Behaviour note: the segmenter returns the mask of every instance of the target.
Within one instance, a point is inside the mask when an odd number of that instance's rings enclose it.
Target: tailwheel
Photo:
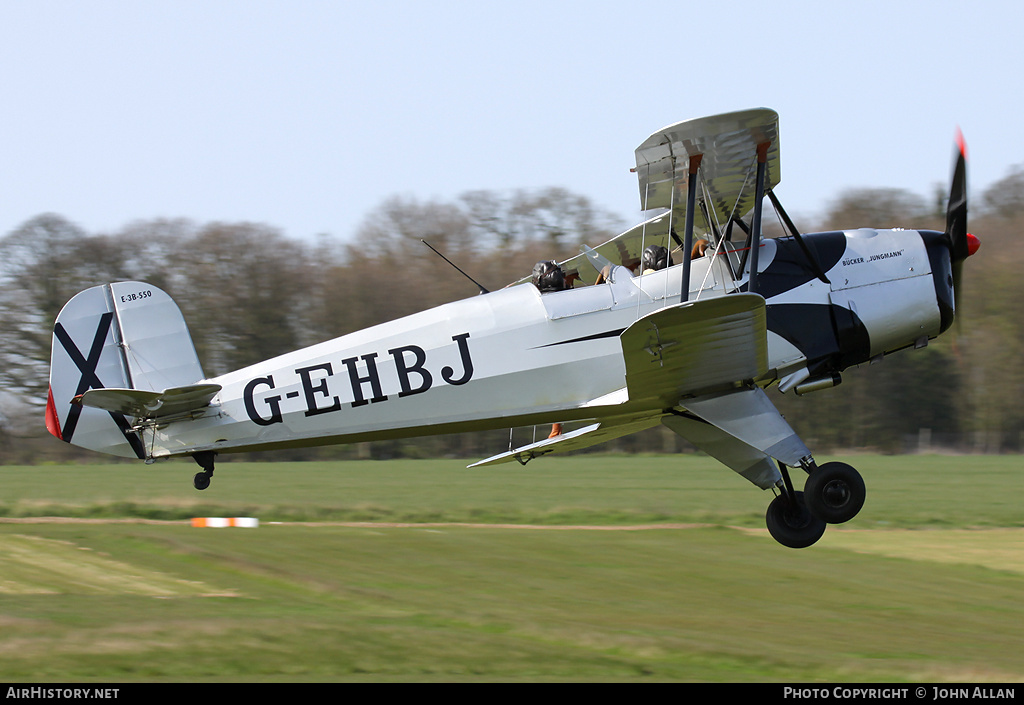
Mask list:
[[[767,527],[772,537],[782,545],[792,548],[803,548],[813,545],[824,534],[826,523],[812,514],[805,505],[802,492],[778,495],[769,505],[766,514]]]
[[[208,488],[211,482],[214,469],[214,459],[216,454],[211,451],[196,452],[192,457],[204,470],[198,473],[194,476],[193,483],[196,490],[204,490]]]
[[[864,504],[866,492],[865,485],[861,476],[852,466],[839,462],[829,462],[815,468],[806,480],[803,493],[807,507],[811,513],[826,523],[837,524],[849,521],[855,517]]]

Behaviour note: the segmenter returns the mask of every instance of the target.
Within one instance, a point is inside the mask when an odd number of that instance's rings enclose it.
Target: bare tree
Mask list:
[[[934,209],[930,208],[926,199],[914,193],[900,189],[874,188],[864,188],[846,191],[830,204],[825,221],[825,228],[832,227],[846,229],[854,228],[931,227],[936,226]]]
[[[32,219],[0,240],[0,387],[31,405],[45,406],[53,324],[60,310],[69,299],[85,288],[124,277],[125,271],[119,256],[117,245],[107,238],[89,237],[82,229],[58,215],[46,214]]]
[[[625,227],[620,218],[596,206],[586,197],[558,187],[552,187],[535,191],[517,190],[507,194],[491,191],[472,191],[462,195],[460,199],[474,237],[484,246],[507,248],[539,241],[556,248],[577,248],[581,243],[595,244],[621,232]]]
[[[995,214],[1003,218],[1009,219],[1024,213],[1024,164],[1013,167],[1006,176],[993,184],[985,191],[982,197],[982,202],[984,206]]]
[[[318,295],[308,289],[305,274],[309,266],[305,249],[300,243],[287,239],[277,230],[264,225],[215,223],[202,228],[192,237],[177,243],[170,254],[174,285],[169,292],[181,307],[207,375],[221,374],[289,351],[297,347],[303,324],[298,318],[299,302],[303,297]]]

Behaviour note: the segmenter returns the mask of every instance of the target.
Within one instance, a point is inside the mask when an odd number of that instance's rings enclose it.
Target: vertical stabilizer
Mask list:
[[[62,309],[55,322],[52,345],[49,393],[46,414],[46,426],[52,435],[72,444],[117,456],[144,458],[145,453],[140,436],[132,427],[133,419],[118,412],[86,407],[72,401],[89,390],[106,388],[159,390],[195,383],[204,377],[181,312],[171,298],[160,289],[140,282],[120,282],[91,288],[76,295]]]

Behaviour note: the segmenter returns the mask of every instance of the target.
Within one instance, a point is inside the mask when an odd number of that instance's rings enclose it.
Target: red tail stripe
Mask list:
[[[59,419],[56,410],[52,392],[52,387],[48,391],[48,397],[45,415],[46,428],[51,434],[61,440],[63,440]]]

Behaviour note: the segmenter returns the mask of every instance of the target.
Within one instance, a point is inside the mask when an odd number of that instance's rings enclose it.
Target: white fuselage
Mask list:
[[[635,278],[626,268],[615,267],[608,283],[542,295],[533,285],[524,284],[448,304],[350,334],[208,380],[223,387],[203,417],[146,431],[144,441],[153,458],[208,450],[226,452],[278,446],[323,444],[593,418],[630,413],[619,333],[645,314],[679,302],[683,267],[679,265]],[[766,296],[768,306],[788,304],[841,307],[853,313],[867,327],[871,357],[939,334],[939,314],[927,251],[917,231],[848,231],[843,256],[826,271],[832,286],[812,277],[793,282],[795,286]],[[693,260],[689,300],[727,295],[746,283],[733,280],[723,255]],[[809,359],[799,343],[769,328],[769,376],[762,384],[802,373]],[[771,271],[778,247],[772,239],[763,242],[758,270]]]

